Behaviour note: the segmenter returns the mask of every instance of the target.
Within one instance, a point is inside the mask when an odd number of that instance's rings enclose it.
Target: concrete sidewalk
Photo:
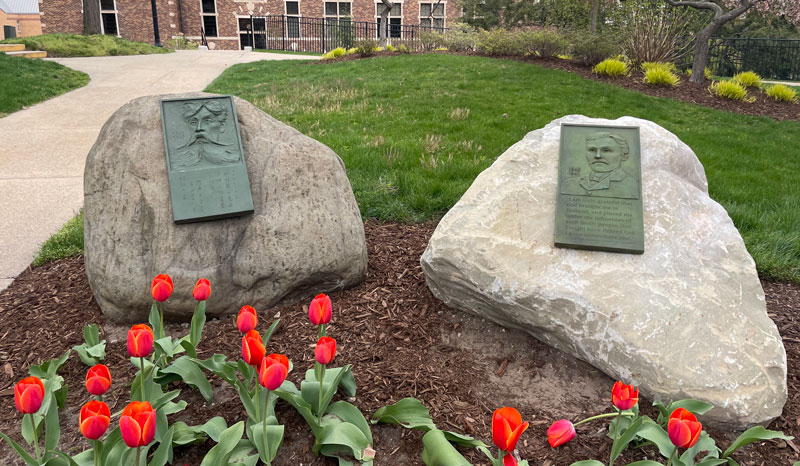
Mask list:
[[[0,216],[3,220],[0,224],[0,290],[5,289],[31,262],[40,245],[78,212],[83,203],[83,174],[85,159],[103,124],[120,106],[137,97],[155,94],[201,91],[227,67],[235,64],[262,60],[315,59],[307,56],[231,51],[179,51],[172,54],[127,56],[53,59],[61,64],[88,73],[92,81],[87,86],[0,119]]]

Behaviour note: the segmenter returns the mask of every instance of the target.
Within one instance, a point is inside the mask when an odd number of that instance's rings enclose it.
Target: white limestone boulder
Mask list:
[[[261,309],[357,284],[366,276],[367,256],[363,223],[342,161],[331,149],[273,118],[246,101],[236,98],[235,102],[255,213],[235,218],[183,224],[174,224],[168,181],[159,104],[160,99],[209,95],[204,93],[139,97],[123,106],[105,123],[86,161],[84,186],[85,266],[91,289],[104,314],[113,321],[145,321],[152,301],[149,291],[151,278],[164,272],[174,279],[175,291],[166,305],[166,316],[175,319],[190,319],[195,305],[190,291],[198,278],[209,278],[213,290],[206,312],[213,317],[236,312],[245,304]]]
[[[704,169],[692,151],[673,134],[651,122],[626,116],[614,121],[571,115],[554,121],[512,146],[479,176],[457,204],[441,220],[420,261],[432,293],[449,306],[483,316],[500,324],[523,329],[543,341],[590,363],[613,378],[636,384],[649,399],[668,401],[692,397],[715,405],[703,418],[705,422],[737,428],[766,423],[780,415],[787,396],[787,364],[785,350],[775,325],[767,316],[764,294],[752,259],[725,209],[709,197]],[[640,126],[645,247],[642,255],[564,249],[553,247],[560,132],[560,123]]]

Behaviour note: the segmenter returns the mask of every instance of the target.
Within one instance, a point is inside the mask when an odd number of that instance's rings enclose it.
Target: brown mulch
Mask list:
[[[503,405],[516,406],[531,424],[519,445],[520,455],[534,465],[567,465],[577,460],[607,457],[611,442],[602,430],[606,423],[594,422],[580,428],[576,440],[556,450],[548,447],[545,432],[551,421],[564,417],[575,420],[610,410],[610,389],[613,381],[590,366],[541,343],[521,332],[508,330],[449,309],[429,293],[418,261],[436,224],[398,224],[369,221],[365,224],[369,258],[366,282],[349,290],[333,293],[334,319],[328,333],[340,343],[336,364],[351,364],[359,387],[355,403],[368,418],[377,408],[411,395],[423,400],[440,428],[468,433],[491,443],[490,421],[493,410]],[[26,375],[29,366],[57,356],[82,342],[81,328],[87,323],[100,323],[103,337],[108,340],[106,362],[115,378],[110,392],[104,397],[114,412],[120,410],[130,397],[127,385],[134,372],[125,350],[125,327],[106,322],[91,295],[81,258],[71,258],[26,271],[0,294],[0,366],[0,430],[19,440],[19,416],[13,405],[13,384]],[[800,436],[800,391],[798,386],[800,345],[800,285],[764,280],[768,311],[784,339],[788,357],[789,399],[782,415],[768,427]],[[268,346],[268,352],[285,352],[293,361],[295,370],[289,377],[297,383],[306,368],[312,367],[315,331],[300,304],[259,312],[259,330],[265,330],[278,312],[282,321]],[[213,379],[215,398],[207,405],[195,390],[181,385],[188,409],[169,418],[197,425],[221,414],[230,424],[245,418],[239,399],[225,384]],[[376,465],[421,466],[421,433],[391,426],[374,426]],[[334,461],[314,457],[310,450],[314,440],[300,417],[283,402],[279,402],[277,414],[287,431],[275,466],[334,465]],[[66,409],[61,418],[61,448],[73,454],[88,447],[77,429],[77,410],[89,398],[82,387],[86,368],[74,353],[60,372],[70,388]],[[232,318],[207,322],[200,347],[203,358],[220,352],[232,359],[240,357],[240,337]],[[800,459],[800,452],[793,442],[771,441],[749,445],[735,458],[744,466],[789,464]],[[176,449],[174,464],[198,465],[212,442]],[[641,459],[659,459],[651,446],[639,451],[626,453],[618,465]],[[0,464],[21,464],[4,443],[0,448]],[[730,433],[709,430],[723,448],[733,439]],[[488,465],[487,461],[476,451],[465,451],[472,464]],[[169,324],[168,331],[174,335],[188,332],[184,324]]]

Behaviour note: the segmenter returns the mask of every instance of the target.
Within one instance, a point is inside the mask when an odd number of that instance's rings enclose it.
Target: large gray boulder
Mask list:
[[[474,313],[506,326],[520,328],[543,341],[596,366],[610,376],[637,385],[648,398],[665,401],[692,398],[712,403],[716,407],[703,417],[706,422],[738,428],[766,422],[780,415],[787,396],[787,357],[775,324],[767,316],[764,294],[753,261],[725,209],[709,197],[704,169],[690,148],[671,133],[649,121],[626,117],[613,121],[573,115],[553,121],[544,128],[529,133],[479,176],[465,194],[440,222],[420,261],[432,293],[451,307]],[[640,126],[645,253],[637,255],[555,248],[553,242],[561,122],[608,125]]]
[[[127,322],[145,320],[152,300],[149,291],[152,277],[164,272],[174,279],[175,291],[166,305],[166,316],[175,319],[190,319],[194,306],[191,291],[198,277],[210,279],[212,290],[207,312],[212,316],[235,313],[246,303],[260,309],[297,300],[318,293],[344,288],[360,282],[366,274],[367,254],[362,220],[342,161],[331,149],[273,118],[244,100],[235,100],[255,213],[236,218],[185,224],[173,223],[159,104],[160,99],[205,95],[186,94],[139,97],[123,106],[106,122],[86,161],[84,186],[85,266],[93,294],[108,319]]]

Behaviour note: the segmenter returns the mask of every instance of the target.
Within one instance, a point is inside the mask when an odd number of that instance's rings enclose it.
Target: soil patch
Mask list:
[[[579,427],[577,439],[555,450],[547,445],[545,432],[550,423],[560,418],[578,419],[610,410],[611,379],[590,366],[528,336],[449,309],[433,297],[427,287],[418,261],[436,224],[400,224],[369,221],[365,224],[369,256],[368,279],[356,288],[331,294],[335,314],[328,333],[339,341],[336,365],[351,364],[359,387],[355,403],[369,418],[377,408],[411,395],[422,400],[440,428],[467,433],[491,443],[491,413],[500,406],[515,406],[531,424],[519,445],[519,453],[533,465],[568,465],[577,460],[607,457],[611,442],[605,435],[602,421]],[[83,324],[100,323],[102,338],[108,339],[106,361],[115,381],[105,398],[113,412],[122,409],[129,399],[127,384],[135,373],[124,346],[127,327],[107,323],[92,298],[80,256],[24,271],[0,296],[0,365],[0,430],[20,442],[19,425],[21,416],[13,407],[13,384],[27,374],[28,367],[59,355],[81,342]],[[800,285],[764,280],[768,311],[784,338],[789,362],[789,400],[781,417],[768,426],[794,436],[800,435],[800,392],[798,388],[800,341]],[[295,370],[289,378],[297,383],[305,369],[313,366],[314,329],[307,319],[304,306],[297,305],[259,311],[259,330],[264,330],[278,314],[282,321],[268,346],[268,352],[285,352],[293,361]],[[206,404],[197,391],[183,385],[182,397],[190,406],[169,419],[197,425],[214,416],[223,416],[230,424],[246,418],[237,395],[223,382],[212,380],[216,397]],[[421,434],[392,426],[374,426],[376,466],[421,466]],[[88,448],[77,427],[78,409],[89,398],[82,387],[86,369],[74,352],[60,373],[71,388],[61,420],[61,449],[73,453]],[[275,466],[336,465],[311,453],[313,437],[301,418],[286,403],[278,402],[277,417],[286,424],[286,435]],[[231,359],[239,357],[241,337],[232,318],[208,321],[200,346],[202,358],[221,352]],[[792,442],[770,441],[750,445],[735,457],[743,466],[789,464],[800,459],[798,448]],[[212,442],[176,449],[174,464],[198,465]],[[642,459],[659,459],[651,446],[639,451],[626,453],[619,465]],[[4,443],[0,447],[0,465],[22,464]],[[733,437],[730,433],[711,431],[721,447],[727,447]],[[471,451],[464,453],[474,465],[489,465],[481,454]],[[168,331],[175,336],[189,332],[187,324],[168,324]],[[648,400],[641,400],[645,412],[654,413]]]

